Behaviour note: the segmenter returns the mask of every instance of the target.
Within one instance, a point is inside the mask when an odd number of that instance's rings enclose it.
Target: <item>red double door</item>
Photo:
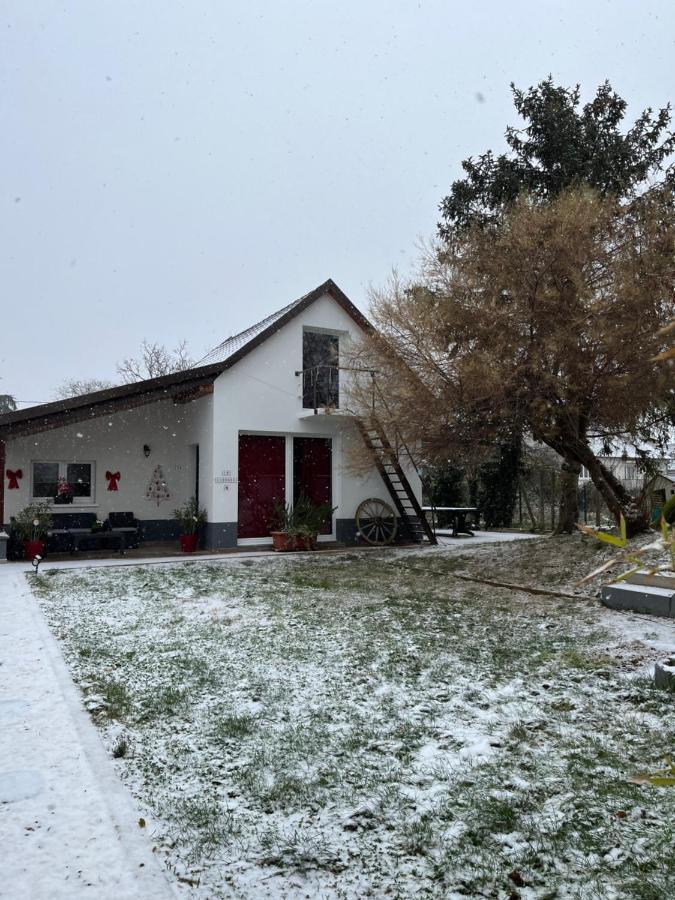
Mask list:
[[[266,537],[270,532],[270,525],[275,499],[283,503],[286,495],[286,438],[277,436],[240,435],[239,440],[238,529],[239,538]],[[330,438],[293,438],[293,500],[304,494],[316,505],[331,501],[332,448]],[[331,525],[328,519],[324,533],[330,533]]]

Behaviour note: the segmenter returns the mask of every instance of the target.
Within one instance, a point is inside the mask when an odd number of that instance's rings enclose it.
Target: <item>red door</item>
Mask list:
[[[240,435],[239,440],[238,528],[238,537],[245,538],[270,536],[270,523],[275,497],[283,503],[285,499],[285,437],[247,435]]]
[[[332,493],[332,443],[330,439],[318,438],[304,438],[294,438],[293,444],[294,454],[294,502],[301,496],[305,496],[316,505],[331,503]],[[323,534],[330,534],[332,530],[331,520],[329,516],[322,531]]]

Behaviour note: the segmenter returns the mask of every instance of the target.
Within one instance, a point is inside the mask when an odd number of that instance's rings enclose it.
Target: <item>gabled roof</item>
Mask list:
[[[284,325],[300,312],[321,296],[328,292],[365,331],[373,327],[330,278],[311,292],[296,300],[247,329],[227,339],[213,349],[200,361],[198,365],[221,363],[229,360],[236,355],[237,359],[242,358],[238,351],[248,352]]]
[[[305,298],[300,298],[245,330],[228,338],[214,348],[199,361],[199,365],[222,362],[228,359],[238,350],[245,346],[256,337],[278,321]]]
[[[234,365],[323,295],[329,294],[364,331],[371,331],[372,325],[332,280],[328,280],[312,291],[253,326],[227,339],[207,354],[196,367],[167,375],[77,396],[0,415],[0,438],[29,434],[79,422],[164,399],[184,398],[208,388],[220,374]]]

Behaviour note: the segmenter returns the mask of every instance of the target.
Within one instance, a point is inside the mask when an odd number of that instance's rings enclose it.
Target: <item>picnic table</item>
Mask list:
[[[422,508],[425,513],[430,512],[432,516],[432,527],[436,529],[436,513],[441,512],[446,513],[452,524],[452,537],[458,537],[459,534],[466,534],[473,537],[474,532],[467,527],[466,521],[469,516],[474,516],[477,518],[479,512],[477,507],[452,507],[424,506]]]

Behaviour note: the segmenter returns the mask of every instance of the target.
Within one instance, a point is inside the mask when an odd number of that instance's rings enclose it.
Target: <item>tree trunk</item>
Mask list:
[[[605,501],[618,525],[622,514],[626,523],[627,533],[629,537],[649,529],[649,520],[645,512],[611,471],[606,468],[595,455],[586,441],[569,434],[562,434],[559,439],[548,444],[566,459],[574,460],[578,464],[585,466],[593,483]]]
[[[579,516],[578,501],[578,481],[582,466],[572,458],[565,458],[561,466],[560,481],[560,503],[559,518],[554,534],[574,533]]]

